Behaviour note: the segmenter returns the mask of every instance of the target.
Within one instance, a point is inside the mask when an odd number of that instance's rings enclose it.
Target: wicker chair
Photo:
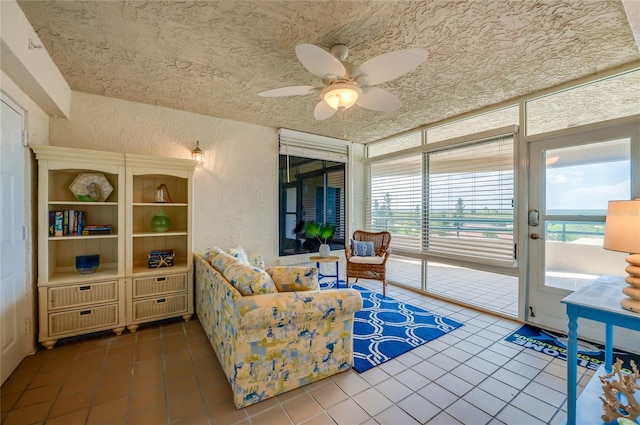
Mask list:
[[[386,296],[386,262],[390,252],[389,246],[391,238],[391,234],[385,231],[381,232],[369,232],[358,230],[353,233],[353,241],[373,242],[376,256],[368,257],[363,257],[353,256],[351,245],[346,245],[345,249],[346,259],[346,286],[349,287],[349,278],[356,278],[356,283],[358,278],[381,280],[383,284],[383,296]]]

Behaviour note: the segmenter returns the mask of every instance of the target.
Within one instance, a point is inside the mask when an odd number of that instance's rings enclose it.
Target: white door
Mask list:
[[[23,236],[25,208],[25,198],[24,193],[26,189],[24,180],[25,166],[25,149],[22,145],[23,116],[1,99],[1,146],[0,153],[1,173],[0,194],[2,205],[0,212],[0,272],[1,356],[0,362],[1,378],[3,383],[28,353],[31,345],[31,338],[26,328],[29,324],[32,309],[27,297],[28,283],[26,279],[25,241]]]
[[[566,307],[561,302],[562,298],[590,282],[598,276],[604,274],[624,276],[626,254],[604,250],[602,246],[608,201],[634,198],[640,196],[640,142],[637,125],[626,125],[563,136],[529,143],[530,174],[529,197],[528,249],[529,255],[527,321],[538,326],[566,332],[567,324]],[[601,327],[586,323],[580,325],[580,336],[602,340]]]

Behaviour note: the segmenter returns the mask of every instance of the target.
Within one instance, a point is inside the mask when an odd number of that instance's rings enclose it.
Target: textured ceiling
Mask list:
[[[17,1],[70,86],[74,90],[277,128],[282,127],[364,143],[441,119],[517,97],[610,68],[640,60],[640,54],[620,0],[580,0],[516,1],[494,0],[458,1],[164,1],[23,1]],[[382,53],[410,47],[423,47],[429,52],[428,60],[413,72],[380,86],[399,96],[403,106],[396,112],[374,112],[356,106],[323,122],[314,120],[312,111],[319,99],[319,94],[281,98],[258,98],[257,92],[290,85],[321,85],[320,80],[305,69],[294,54],[296,44],[311,43],[328,49],[338,43],[350,47],[349,60],[356,65]]]

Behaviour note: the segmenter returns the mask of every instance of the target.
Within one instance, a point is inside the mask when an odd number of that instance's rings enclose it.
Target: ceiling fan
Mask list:
[[[326,120],[338,111],[350,108],[355,104],[364,108],[384,112],[395,111],[402,105],[398,97],[385,89],[372,86],[389,81],[414,70],[427,59],[428,54],[426,50],[421,48],[411,48],[385,53],[369,60],[357,67],[346,61],[349,51],[346,45],[336,45],[329,51],[311,44],[298,44],[295,49],[298,59],[307,70],[322,79],[324,87],[308,86],[291,86],[274,89],[257,93],[262,97],[277,97],[312,94],[319,92],[322,100],[315,106],[314,115],[316,120]]]

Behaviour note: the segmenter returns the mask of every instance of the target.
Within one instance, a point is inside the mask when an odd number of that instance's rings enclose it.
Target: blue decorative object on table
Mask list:
[[[76,256],[76,269],[79,273],[83,274],[87,274],[94,273],[98,269],[99,265],[100,257],[97,253],[93,255],[88,255]]]

